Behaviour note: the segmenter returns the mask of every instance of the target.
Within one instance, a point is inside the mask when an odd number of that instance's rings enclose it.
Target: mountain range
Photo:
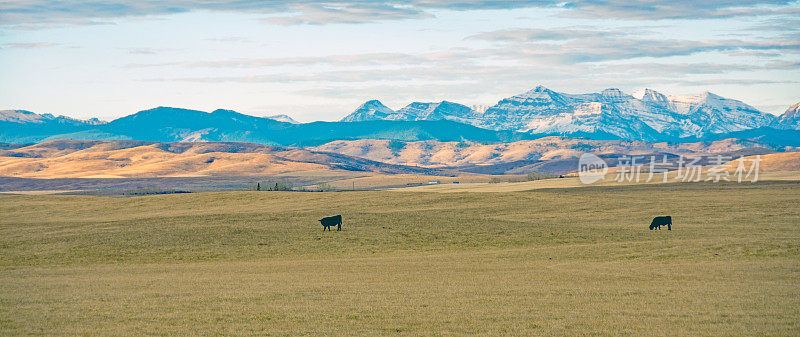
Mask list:
[[[368,101],[338,122],[298,123],[286,115],[256,117],[221,108],[210,113],[196,110],[162,107],[142,111],[106,123],[95,119],[83,121],[50,114],[39,114],[23,110],[0,110],[0,143],[34,143],[56,139],[103,140],[135,140],[164,142],[187,141],[233,141],[285,146],[314,146],[338,140],[380,139],[404,141],[438,141],[509,142],[535,139],[552,135],[603,140],[614,139],[681,142],[710,141],[731,138],[756,140],[775,148],[800,145],[800,102],[778,117],[768,114],[742,102],[709,93],[691,96],[669,96],[647,89],[628,95],[617,89],[606,89],[599,93],[579,94],[561,93],[539,86],[530,91],[504,99],[489,107],[470,107],[449,101],[433,102],[415,102],[395,111],[376,100]]]
[[[381,120],[410,121],[429,120],[450,120],[492,130],[503,130],[542,135],[570,135],[655,141],[664,140],[699,139],[716,135],[766,127],[780,129],[800,130],[800,117],[797,103],[779,117],[764,113],[753,107],[737,100],[725,98],[709,92],[690,96],[668,96],[651,89],[644,89],[629,95],[617,89],[606,89],[599,93],[579,94],[570,94],[555,92],[541,85],[527,92],[501,100],[497,104],[482,111],[448,101],[433,103],[414,102],[395,112],[376,100],[366,102],[351,114],[343,118],[342,122]]]
[[[248,142],[271,145],[300,146],[318,145],[335,140],[378,139],[392,139],[406,141],[431,140],[452,141],[468,140],[486,142],[502,142],[536,138],[532,135],[506,131],[489,130],[447,120],[425,121],[390,121],[378,120],[348,123],[342,122],[317,122],[298,124],[276,120],[271,118],[250,116],[229,110],[216,110],[210,113],[194,110],[163,107],[143,111],[102,124],[74,122],[66,119],[35,119],[34,113],[17,110],[0,111],[0,115],[25,115],[29,119],[24,121],[10,121],[0,120],[0,142],[11,143],[34,143],[58,139],[99,140],[139,140],[165,142],[184,141],[231,141]]]

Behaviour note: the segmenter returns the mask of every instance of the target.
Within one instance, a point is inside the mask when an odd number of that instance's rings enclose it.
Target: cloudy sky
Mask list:
[[[287,114],[301,121],[340,119],[368,99],[379,99],[393,109],[414,101],[440,101],[445,99],[468,105],[492,105],[502,98],[521,93],[541,84],[557,91],[572,93],[595,92],[613,86],[629,93],[646,86],[668,94],[689,94],[709,91],[746,102],[770,113],[780,113],[800,99],[800,1],[764,0],[748,1],[722,0],[622,1],[618,0],[534,1],[448,1],[432,0],[392,1],[266,1],[232,0],[198,1],[112,0],[94,1],[0,0],[0,109],[23,109],[82,118],[97,117],[109,120],[157,106],[172,106],[210,111],[221,107],[255,115]]]

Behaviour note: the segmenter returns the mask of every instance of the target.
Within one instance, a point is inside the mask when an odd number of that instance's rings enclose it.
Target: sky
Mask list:
[[[446,100],[468,105],[494,105],[498,101],[542,85],[559,92],[576,93],[598,92],[611,87],[630,93],[642,87],[677,95],[711,92],[746,102],[768,113],[779,114],[800,100],[800,1],[765,0],[747,1],[720,0],[626,1],[615,0],[537,1],[452,1],[430,0],[394,1],[259,1],[241,0],[121,1],[0,0],[0,109],[20,109],[84,119],[95,117],[108,121],[159,105],[211,111],[222,108],[258,116],[286,114],[302,122],[341,119],[367,100],[378,99],[395,110],[415,101],[430,102]]]

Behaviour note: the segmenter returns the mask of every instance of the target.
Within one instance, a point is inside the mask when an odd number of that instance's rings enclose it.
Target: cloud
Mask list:
[[[388,69],[384,68],[333,70],[300,73],[294,72],[231,75],[164,78],[149,78],[142,81],[167,82],[172,81],[206,83],[300,83],[306,85],[331,85],[358,86],[366,84],[373,85],[391,85],[421,87],[432,85],[480,84],[486,86],[517,84],[517,86],[525,87],[525,83],[537,78],[558,78],[569,79],[580,73],[582,80],[595,79],[599,82],[606,81],[610,78],[626,78],[626,82],[644,78],[653,78],[675,80],[683,80],[689,75],[720,75],[764,69],[783,69],[791,64],[774,64],[762,65],[740,64],[684,63],[638,63],[616,64],[578,64],[555,67],[544,65],[474,66],[455,59],[442,65],[433,66],[422,64]]]
[[[215,37],[205,38],[204,40],[208,41],[224,43],[234,42],[243,43],[249,43],[253,42],[253,41],[247,38],[238,36],[223,36],[221,37]]]
[[[614,33],[601,31],[562,29],[507,29],[477,34],[468,37],[465,39],[481,40],[497,42],[523,42],[547,40],[566,40],[582,38],[591,38],[606,37],[614,35],[623,35],[620,33]]]
[[[496,0],[462,1],[434,0],[389,1],[383,0],[356,0],[330,1],[308,0],[285,1],[227,0],[206,1],[200,0],[182,0],[172,1],[140,0],[136,1],[118,0],[63,1],[53,0],[12,0],[0,2],[0,25],[23,25],[84,24],[124,17],[140,17],[188,12],[200,10],[253,13],[269,15],[265,20],[277,24],[311,24],[358,23],[415,18],[424,18],[433,16],[432,12],[438,10],[466,11],[471,10],[489,10],[523,8],[562,8],[564,15],[570,16],[643,20],[666,19],[692,19],[766,15],[796,15],[800,10],[793,0],[752,0],[748,1],[730,0],[651,0],[632,3],[628,0],[581,0],[563,1],[541,0],[516,1]]]
[[[225,68],[242,68],[265,67],[291,65],[310,65],[317,64],[340,65],[353,65],[355,64],[363,66],[376,65],[393,65],[412,64],[427,61],[431,56],[418,56],[402,53],[370,53],[366,54],[337,55],[304,57],[269,58],[251,59],[237,59],[218,61],[210,61],[189,63],[185,66],[192,67]]]
[[[582,1],[569,1],[566,6],[574,9],[566,15],[584,17],[596,17],[641,20],[674,19],[696,19],[725,18],[739,16],[760,16],[790,14],[796,14],[800,10],[794,0],[685,0],[664,1],[652,0],[634,2],[627,0],[590,0]]]
[[[509,29],[480,33],[466,38],[473,40],[480,40],[498,43],[501,47],[493,49],[486,49],[475,54],[483,54],[491,58],[538,63],[562,64],[624,60],[647,57],[660,58],[690,55],[707,52],[722,52],[734,55],[744,56],[775,57],[790,53],[800,52],[800,39],[778,39],[757,41],[737,39],[713,40],[686,40],[655,38],[643,38],[633,34],[614,31],[601,31],[566,29]]]
[[[187,62],[170,62],[146,64],[128,64],[128,68],[163,67],[246,69],[313,66],[319,65],[344,69],[382,68],[435,67],[449,68],[455,65],[462,71],[498,62],[510,66],[566,66],[585,63],[622,62],[640,59],[657,59],[686,56],[702,53],[723,53],[735,57],[757,56],[761,63],[778,62],[783,56],[800,54],[800,40],[786,40],[782,39],[755,41],[735,39],[719,40],[699,40],[655,39],[628,37],[622,33],[559,29],[551,31],[538,29],[528,30],[517,29],[483,33],[469,38],[499,42],[490,48],[454,48],[447,50],[425,53],[376,53],[273,58],[251,58]],[[695,68],[696,72],[716,70],[713,64],[704,63],[706,70]]]
[[[295,14],[284,16],[269,17],[264,20],[270,23],[282,25],[313,24],[318,25],[340,23],[362,23],[386,20],[392,20],[433,17],[433,15],[413,7],[395,5],[383,3],[342,3],[334,6],[309,4],[307,5],[291,6],[292,10]]]
[[[61,44],[56,43],[46,42],[37,42],[33,43],[7,43],[3,45],[9,48],[24,49],[33,49],[53,47]]]
[[[777,62],[773,62],[769,63],[764,66],[765,69],[786,70],[795,70],[800,69],[800,61],[779,61]]]
[[[129,48],[128,51],[129,54],[150,55],[158,54],[156,50],[152,48]]]

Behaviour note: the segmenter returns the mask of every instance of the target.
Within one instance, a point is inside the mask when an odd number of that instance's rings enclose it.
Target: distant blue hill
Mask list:
[[[82,121],[45,114],[41,115],[26,111],[16,110],[0,111],[0,143],[28,143],[59,139],[98,140],[135,140],[164,142],[185,141],[233,141],[288,146],[313,146],[337,140],[378,139],[405,141],[437,140],[444,141],[507,142],[537,138],[553,135],[599,139],[624,139],[616,135],[605,131],[549,134],[532,134],[506,130],[500,131],[486,129],[450,120],[376,120],[349,122],[316,122],[301,124],[288,123],[268,118],[251,116],[228,110],[217,110],[210,113],[194,110],[164,107],[159,107],[117,119],[108,123],[102,123],[96,120]],[[708,136],[703,138],[678,138],[667,135],[651,135],[655,140],[677,142],[713,140],[728,138],[755,139],[776,147],[789,146],[800,146],[800,130],[780,130],[763,127],[761,128]]]

